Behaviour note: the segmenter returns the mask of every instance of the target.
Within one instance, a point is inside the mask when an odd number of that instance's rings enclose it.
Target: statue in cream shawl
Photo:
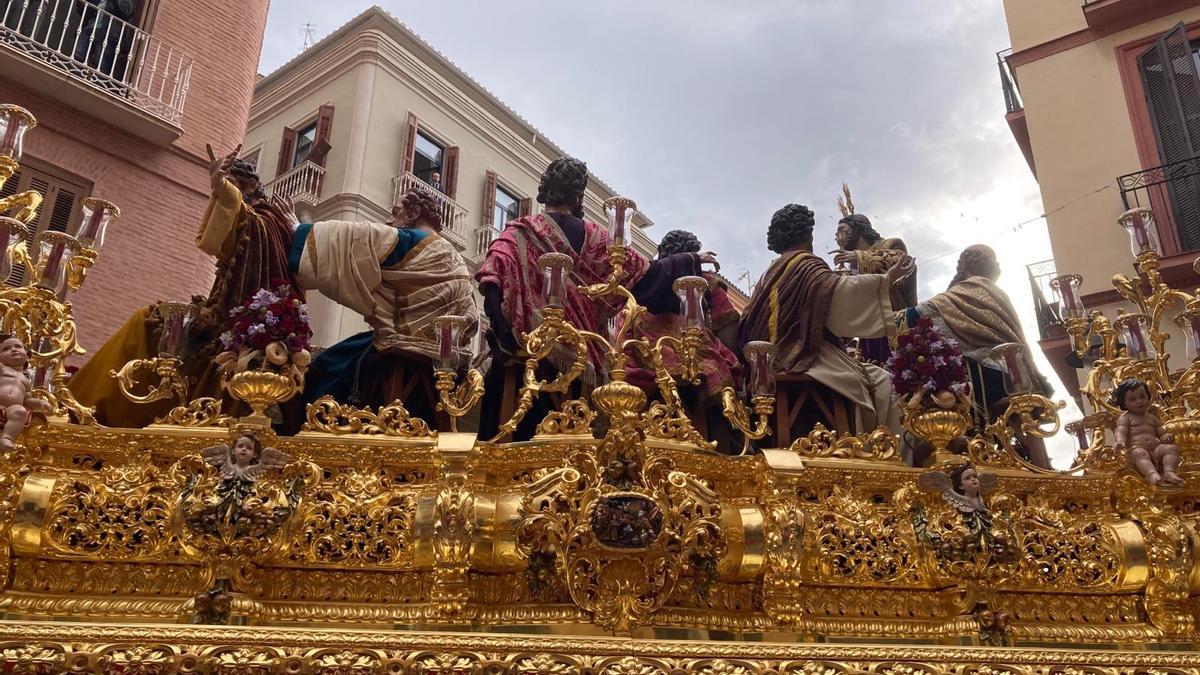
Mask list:
[[[410,412],[436,428],[435,409],[437,397],[432,384],[432,358],[437,355],[438,343],[431,321],[442,315],[464,316],[469,323],[460,335],[458,363],[469,363],[469,348],[478,327],[478,314],[470,272],[453,245],[439,235],[443,223],[434,196],[412,189],[401,197],[388,224],[330,221],[298,225],[289,263],[306,289],[315,290],[362,315],[371,330],[350,337],[322,351],[310,366],[302,399],[307,404],[326,394],[357,407],[377,407],[401,398]]]

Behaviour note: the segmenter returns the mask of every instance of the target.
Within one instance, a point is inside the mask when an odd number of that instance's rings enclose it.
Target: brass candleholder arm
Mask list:
[[[475,368],[471,368],[466,373],[465,380],[456,387],[456,375],[455,371],[444,369],[435,370],[435,388],[439,394],[439,400],[436,410],[446,412],[450,417],[450,432],[457,432],[457,420],[472,410],[481,399],[484,393],[483,374]]]

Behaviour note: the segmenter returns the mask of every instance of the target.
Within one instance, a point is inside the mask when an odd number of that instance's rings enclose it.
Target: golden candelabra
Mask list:
[[[1200,361],[1196,352],[1200,336],[1200,295],[1172,288],[1162,280],[1156,219],[1151,209],[1140,207],[1124,212],[1118,221],[1129,233],[1138,274],[1137,278],[1124,274],[1113,275],[1112,285],[1120,296],[1135,307],[1134,313],[1119,309],[1111,320],[1099,311],[1088,311],[1082,301],[1079,290],[1081,277],[1071,274],[1061,275],[1052,281],[1075,353],[1088,366],[1081,391],[1094,411],[1119,415],[1121,411],[1111,399],[1112,390],[1122,380],[1133,378],[1146,382],[1167,431],[1173,434],[1187,460],[1194,463],[1200,456]],[[1167,344],[1171,337],[1162,324],[1172,310],[1176,312],[1172,318],[1185,334],[1190,362],[1181,369],[1172,369]]]

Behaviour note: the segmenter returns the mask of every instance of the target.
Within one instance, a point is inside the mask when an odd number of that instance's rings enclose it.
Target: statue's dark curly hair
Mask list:
[[[838,221],[838,225],[845,223],[859,236],[867,240],[867,244],[873,244],[883,238],[871,225],[871,219],[860,213],[852,213]]]
[[[1150,397],[1150,391],[1147,383],[1136,378],[1127,378],[1118,384],[1113,393],[1111,402],[1122,410],[1126,410],[1125,402],[1125,398],[1128,393],[1142,387],[1146,391],[1147,397]]]
[[[782,253],[799,245],[811,242],[815,220],[813,211],[806,206],[797,204],[788,204],[773,213],[767,235],[768,248],[773,252]]]
[[[588,184],[588,167],[583,161],[570,157],[561,157],[551,162],[542,175],[538,186],[537,202],[549,206],[566,206],[575,207],[581,204],[583,196]]]
[[[251,180],[261,183],[260,177],[252,164],[244,160],[238,159],[233,161],[230,167],[230,175],[236,179],[245,180]]]
[[[665,234],[658,247],[658,258],[662,259],[674,254],[687,252],[698,253],[701,249],[701,242],[692,232],[681,230],[672,230]]]
[[[978,244],[967,247],[960,255],[957,264],[956,274],[950,283],[951,287],[973,276],[982,276],[994,280],[999,276],[1000,270],[994,249],[986,245]]]
[[[436,231],[441,233],[443,225],[439,205],[435,197],[423,190],[411,188],[401,196],[397,204],[401,209],[406,221],[415,225],[423,221]]]

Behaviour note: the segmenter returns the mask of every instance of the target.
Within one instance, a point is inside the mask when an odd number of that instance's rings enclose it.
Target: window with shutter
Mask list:
[[[1200,80],[1185,26],[1181,22],[1138,57],[1138,66],[1162,164],[1170,164],[1195,157],[1200,149]],[[1171,213],[1164,223],[1178,239],[1178,248],[1184,251],[1200,249],[1200,176],[1187,176],[1166,182],[1171,205]]]
[[[291,128],[285,127],[283,131],[277,162],[276,178],[283,175],[292,168],[292,162],[297,139],[297,131]]]
[[[445,149],[443,158],[442,183],[446,195],[451,199],[456,199],[456,190],[458,170],[459,152],[458,146],[450,146]]]
[[[31,167],[27,163],[0,188],[0,198],[29,190],[33,190],[42,194],[44,199],[35,219],[28,224],[29,230],[26,243],[32,256],[36,257],[38,253],[33,246],[38,234],[47,230],[64,232],[72,230],[79,217],[81,199],[88,190],[80,184]],[[25,280],[26,272],[24,266],[17,265],[5,283],[9,285],[18,285]]]

